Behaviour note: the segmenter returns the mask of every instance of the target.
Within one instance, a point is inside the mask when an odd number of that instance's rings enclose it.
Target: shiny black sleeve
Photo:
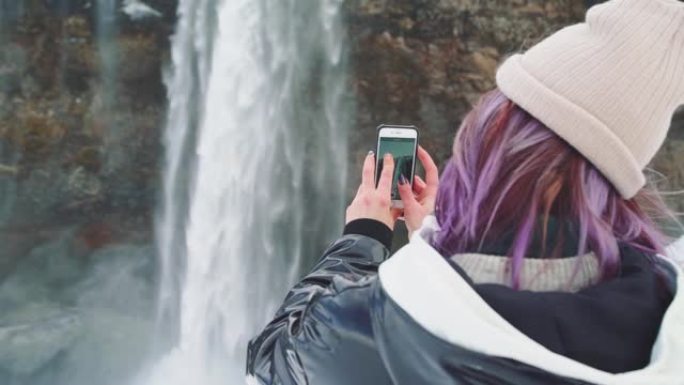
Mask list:
[[[367,235],[347,233],[332,243],[325,251],[313,270],[291,289],[272,320],[261,333],[249,342],[247,356],[247,376],[254,382],[265,384],[326,384],[335,383],[334,378],[340,378],[341,383],[386,383],[380,359],[373,342],[369,311],[370,289],[376,278],[379,264],[389,257],[389,251],[382,241]]]

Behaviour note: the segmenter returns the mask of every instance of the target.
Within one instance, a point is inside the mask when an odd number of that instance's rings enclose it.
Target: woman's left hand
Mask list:
[[[354,199],[346,210],[346,224],[356,219],[360,219],[364,218],[377,220],[387,225],[390,229],[394,229],[394,225],[396,221],[397,214],[391,211],[391,189],[394,166],[394,158],[389,154],[385,154],[383,161],[383,165],[382,172],[377,187],[375,185],[375,158],[371,152],[365,157],[362,174],[362,182]]]

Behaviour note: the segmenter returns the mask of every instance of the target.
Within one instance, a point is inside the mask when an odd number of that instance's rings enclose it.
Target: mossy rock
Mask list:
[[[72,16],[66,18],[63,22],[63,32],[64,38],[85,38],[90,39],[92,35],[91,28],[88,18],[87,20],[84,16]]]
[[[162,54],[160,46],[157,39],[154,35],[139,33],[141,34],[130,34],[119,37],[117,43],[119,61],[118,70],[122,80],[127,81],[145,80],[157,73],[161,65]]]
[[[60,142],[66,132],[65,128],[58,122],[50,117],[39,115],[29,115],[22,120],[21,125],[18,131],[20,138],[20,147],[23,152],[23,156],[28,159],[35,160],[48,154],[50,149]]]
[[[74,71],[82,76],[87,77],[91,76],[96,73],[100,63],[99,55],[97,49],[91,44],[89,40],[75,39],[73,40],[66,40],[63,42],[64,64],[65,70]]]
[[[87,172],[97,173],[101,169],[102,163],[101,158],[101,154],[99,148],[95,147],[84,147],[79,150],[75,155],[73,163],[84,168]]]

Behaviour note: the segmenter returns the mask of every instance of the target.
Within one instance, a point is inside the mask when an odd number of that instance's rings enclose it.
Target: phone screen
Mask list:
[[[392,154],[394,159],[395,165],[393,176],[391,194],[392,200],[401,200],[397,187],[399,175],[403,175],[410,182],[412,182],[412,176],[414,165],[416,138],[410,138],[380,137],[380,140],[376,157],[377,161],[376,167],[377,171],[376,176],[376,186],[378,182],[382,171],[384,154],[388,152]]]

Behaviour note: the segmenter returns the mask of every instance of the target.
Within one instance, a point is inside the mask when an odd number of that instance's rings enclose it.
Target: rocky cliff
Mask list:
[[[372,148],[375,133],[374,128],[381,122],[417,125],[421,130],[421,141],[442,163],[450,154],[452,141],[463,117],[482,93],[495,87],[494,79],[496,68],[506,55],[524,50],[563,26],[583,20],[586,9],[598,1],[557,0],[553,1],[531,0],[491,1],[462,0],[348,0],[346,5],[351,43],[353,70],[352,80],[358,108],[355,125],[352,135],[353,163],[357,170],[367,149]],[[659,186],[668,190],[684,189],[684,108],[674,117],[668,141],[650,167],[670,177]],[[668,200],[679,211],[684,210],[684,194]]]
[[[0,256],[0,278],[14,256],[19,255],[32,245],[71,225],[78,226],[77,241],[89,248],[96,248],[118,240],[129,242],[149,242],[151,231],[151,217],[158,191],[161,154],[160,134],[165,120],[166,91],[162,79],[163,69],[168,57],[169,37],[174,28],[175,3],[166,1],[148,1],[157,13],[126,10],[124,4],[111,1],[112,12],[108,16],[102,13],[105,1],[12,1],[1,1],[0,59],[0,243],[7,245]]]
[[[128,0],[4,1],[0,1],[0,174],[0,241],[7,246],[0,257],[0,277],[10,269],[13,259],[66,225],[77,226],[76,241],[89,250],[120,241],[150,243],[152,219],[158,195],[161,164],[161,134],[165,121],[166,98],[163,74],[169,59],[169,38],[175,26],[175,1],[149,0],[144,3]],[[354,190],[362,157],[374,144],[375,126],[384,122],[415,124],[421,129],[422,143],[442,162],[450,155],[450,144],[463,116],[481,93],[494,87],[494,73],[498,62],[509,53],[524,49],[562,26],[583,19],[586,3],[575,0],[486,0],[346,0],[344,10],[349,33],[352,95],[356,105],[355,123],[351,132],[349,194]],[[676,115],[668,142],[651,166],[671,178],[663,187],[672,189],[684,187],[684,113]],[[684,209],[684,197],[670,199],[674,208]],[[99,12],[109,6],[111,14]]]

